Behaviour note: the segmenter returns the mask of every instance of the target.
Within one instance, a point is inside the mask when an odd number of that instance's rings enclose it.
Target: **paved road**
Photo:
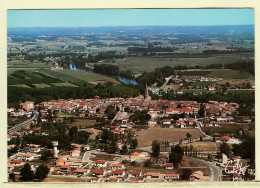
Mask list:
[[[173,76],[173,75],[167,78],[164,78],[167,80],[165,82],[161,87],[154,90],[153,93],[158,94],[159,94],[159,91],[165,87],[169,81]]]
[[[39,113],[35,111],[34,114],[33,118],[32,118],[29,120],[21,123],[17,125],[16,126],[9,129],[8,128],[8,133],[9,133],[23,127],[29,124],[33,121],[37,119],[39,114]]]
[[[211,178],[210,176],[210,181],[221,181],[221,169],[213,164],[212,162],[207,161],[195,158],[190,157],[186,157],[186,156],[183,158],[188,158],[192,160],[200,162],[208,166],[209,166],[210,170]]]

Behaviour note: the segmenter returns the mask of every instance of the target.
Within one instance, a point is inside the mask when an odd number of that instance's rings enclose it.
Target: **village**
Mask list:
[[[46,177],[51,178],[71,178],[94,182],[156,182],[179,181],[244,181],[245,172],[254,177],[254,168],[249,168],[248,161],[238,156],[234,156],[228,153],[228,157],[224,153],[220,153],[221,157],[217,156],[219,151],[212,152],[193,150],[189,144],[196,143],[202,141],[218,145],[225,144],[232,145],[241,143],[240,139],[231,135],[208,136],[204,131],[206,127],[220,127],[223,123],[233,126],[237,123],[238,103],[232,103],[213,101],[206,103],[199,103],[195,101],[182,101],[152,100],[146,87],[145,96],[140,96],[133,98],[107,98],[101,99],[97,96],[92,99],[67,99],[51,100],[34,105],[34,102],[28,101],[20,104],[20,109],[8,108],[9,117],[17,117],[22,116],[32,120],[30,125],[19,125],[9,128],[8,141],[16,140],[16,142],[8,145],[8,152],[19,146],[20,149],[11,153],[8,159],[8,170],[10,181],[17,181],[21,175],[21,170],[25,164],[30,164],[30,169],[35,172],[40,165],[45,164],[48,168]],[[95,144],[83,144],[71,143],[68,150],[60,149],[58,141],[52,140],[51,146],[45,146],[41,144],[30,143],[24,144],[17,141],[29,135],[47,136],[51,134],[43,125],[50,123],[63,123],[69,119],[84,119],[92,115],[102,119],[104,125],[101,124],[89,134],[94,134],[97,143],[101,142],[106,132],[116,139],[108,144],[109,149],[103,149],[107,146],[99,147]],[[159,154],[154,158],[153,147],[136,147],[141,144],[139,138],[140,131],[148,131],[153,129],[166,129],[178,131],[187,130],[187,134],[181,140],[164,144],[169,147],[165,150],[159,145]],[[182,144],[182,160],[178,163],[170,161],[171,151]],[[183,166],[183,160],[192,160],[189,158],[199,158],[200,162],[196,163],[197,167]],[[196,130],[200,136],[192,139],[189,130]],[[247,124],[251,123],[252,118],[244,117],[239,121]],[[116,149],[112,153],[110,147],[114,144]],[[141,118],[140,112],[145,112],[145,118]],[[69,135],[73,127],[70,125]],[[134,144],[133,139],[140,142]],[[83,131],[88,132],[88,128]],[[242,130],[239,134],[243,134]],[[45,156],[47,160],[43,160]]]

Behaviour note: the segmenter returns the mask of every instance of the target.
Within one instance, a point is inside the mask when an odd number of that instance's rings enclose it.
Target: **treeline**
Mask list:
[[[228,50],[204,50],[203,49],[202,54],[208,55],[217,54],[235,54],[249,52],[254,52],[254,49],[249,49],[241,48],[243,49]]]
[[[118,76],[119,74],[119,67],[117,66],[106,64],[95,64],[94,67],[94,72],[104,74],[110,76]]]
[[[20,103],[28,100],[33,101],[37,103],[44,101],[61,99],[76,98],[93,98],[98,95],[102,98],[113,97],[135,97],[139,95],[139,90],[134,87],[129,87],[125,85],[114,85],[111,83],[106,84],[108,85],[103,85],[99,84],[94,87],[89,85],[77,87],[76,88],[72,87],[61,87],[39,88],[28,88],[12,87],[8,87],[8,107],[12,105],[16,106]]]

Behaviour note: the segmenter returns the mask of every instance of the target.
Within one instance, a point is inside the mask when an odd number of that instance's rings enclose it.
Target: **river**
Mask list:
[[[132,79],[129,79],[119,76],[113,76],[116,78],[120,81],[126,84],[130,84],[135,85],[139,84],[134,80]],[[94,73],[93,71],[89,70],[82,69],[78,69],[73,63],[70,63],[69,68],[70,66],[70,70],[81,71],[89,72],[90,73]]]

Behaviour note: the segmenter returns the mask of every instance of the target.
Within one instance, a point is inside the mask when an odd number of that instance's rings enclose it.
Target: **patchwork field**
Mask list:
[[[8,62],[7,67],[10,68],[47,68],[52,66],[50,65],[46,65],[46,63],[38,62],[31,62],[27,60],[16,60],[18,61],[14,61]]]
[[[166,141],[172,142],[176,142],[180,140],[180,139],[184,139],[186,138],[186,134],[189,133],[192,135],[191,139],[199,138],[200,136],[204,136],[196,129],[191,129],[171,128],[159,128],[153,127],[155,128],[150,128],[147,130],[142,130],[137,132],[138,147],[149,146],[152,144],[153,140]]]
[[[91,82],[106,81],[112,82],[118,84],[120,84],[120,82],[119,82],[113,78],[106,76],[94,73],[85,72],[83,71],[79,71],[63,69],[64,70],[55,70],[55,72],[61,73],[65,75],[73,77],[87,82]]]

